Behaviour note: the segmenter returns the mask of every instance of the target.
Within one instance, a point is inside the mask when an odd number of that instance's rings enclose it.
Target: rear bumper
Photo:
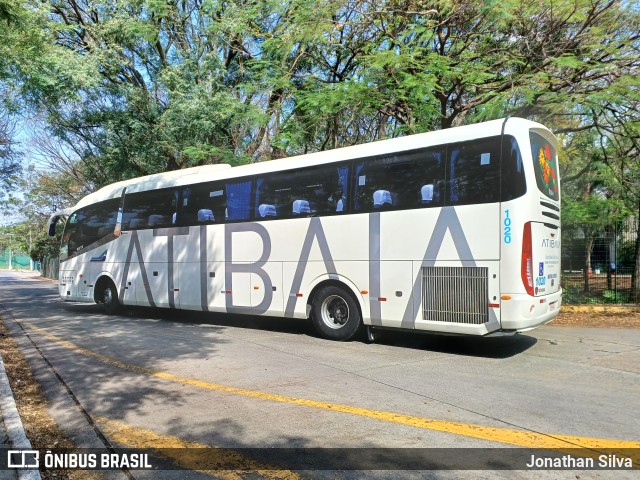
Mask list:
[[[502,300],[501,305],[501,328],[504,330],[513,330],[519,332],[527,331],[545,324],[554,319],[558,314],[560,310],[562,299],[562,288],[558,292],[551,294],[537,297],[533,297],[526,294],[512,294],[510,300]]]

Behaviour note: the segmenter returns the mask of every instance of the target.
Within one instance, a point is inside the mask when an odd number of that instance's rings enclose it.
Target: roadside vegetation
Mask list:
[[[594,0],[524,2],[513,0],[397,0],[176,1],[137,0],[0,0],[0,201],[10,224],[0,234],[1,247],[8,239],[37,259],[55,254],[56,241],[43,239],[46,216],[106,184],[131,177],[207,164],[254,162],[477,122],[512,115],[542,121],[560,137],[563,187],[563,222],[584,245],[582,270],[587,291],[594,240],[605,230],[640,215],[640,10],[636,3]],[[640,240],[630,245],[632,299],[640,302]]]

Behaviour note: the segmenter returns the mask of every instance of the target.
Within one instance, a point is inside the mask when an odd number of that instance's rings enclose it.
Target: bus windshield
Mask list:
[[[60,255],[62,261],[94,244],[103,238],[112,234],[115,228],[118,208],[120,203],[120,199],[116,198],[97,203],[77,210],[71,215],[66,223],[62,239]]]
[[[553,200],[559,200],[558,170],[556,151],[553,145],[541,135],[530,131],[530,144],[531,146],[537,185],[540,191]]]

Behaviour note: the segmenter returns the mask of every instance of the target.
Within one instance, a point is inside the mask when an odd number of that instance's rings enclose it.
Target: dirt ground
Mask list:
[[[581,312],[563,311],[548,325],[561,327],[565,326],[623,328],[640,328],[640,312],[618,313],[590,312]]]

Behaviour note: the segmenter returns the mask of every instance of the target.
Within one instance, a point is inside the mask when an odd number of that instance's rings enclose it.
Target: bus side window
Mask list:
[[[269,176],[257,178],[256,182],[255,203],[255,210],[254,215],[257,220],[265,220],[277,218],[279,214],[280,207],[285,209],[284,205],[280,206],[277,201],[279,196],[276,192],[278,187],[273,186]]]
[[[169,227],[173,225],[177,222],[178,210],[178,191],[171,189],[156,190],[125,194],[122,230],[136,230],[150,228],[158,228]]]
[[[243,181],[234,183],[227,183],[225,187],[227,200],[226,207],[226,219],[229,221],[244,220],[249,220],[251,216],[252,180]]]
[[[441,206],[441,200],[440,190],[444,180],[443,147],[432,148],[402,152],[364,160],[356,165],[354,180],[354,207],[356,211],[366,212],[395,209],[406,209]]]
[[[448,150],[448,205],[461,205],[500,202],[500,147],[499,136],[491,139],[486,139],[451,145]]]
[[[189,226],[224,222],[227,203],[224,183],[214,183],[197,184],[183,188],[181,197],[180,220],[180,224]]]
[[[337,213],[343,213],[347,211],[348,205],[348,200],[347,193],[349,173],[349,167],[345,166],[341,166],[337,168],[337,177],[335,186],[331,189],[332,191],[331,197],[328,200],[328,209],[333,210]]]
[[[276,172],[259,177],[256,181],[255,210],[255,217],[259,220],[266,220],[278,218],[292,218],[331,215],[343,213],[348,210],[346,190],[349,172],[349,167],[344,165],[323,165],[283,172]]]

